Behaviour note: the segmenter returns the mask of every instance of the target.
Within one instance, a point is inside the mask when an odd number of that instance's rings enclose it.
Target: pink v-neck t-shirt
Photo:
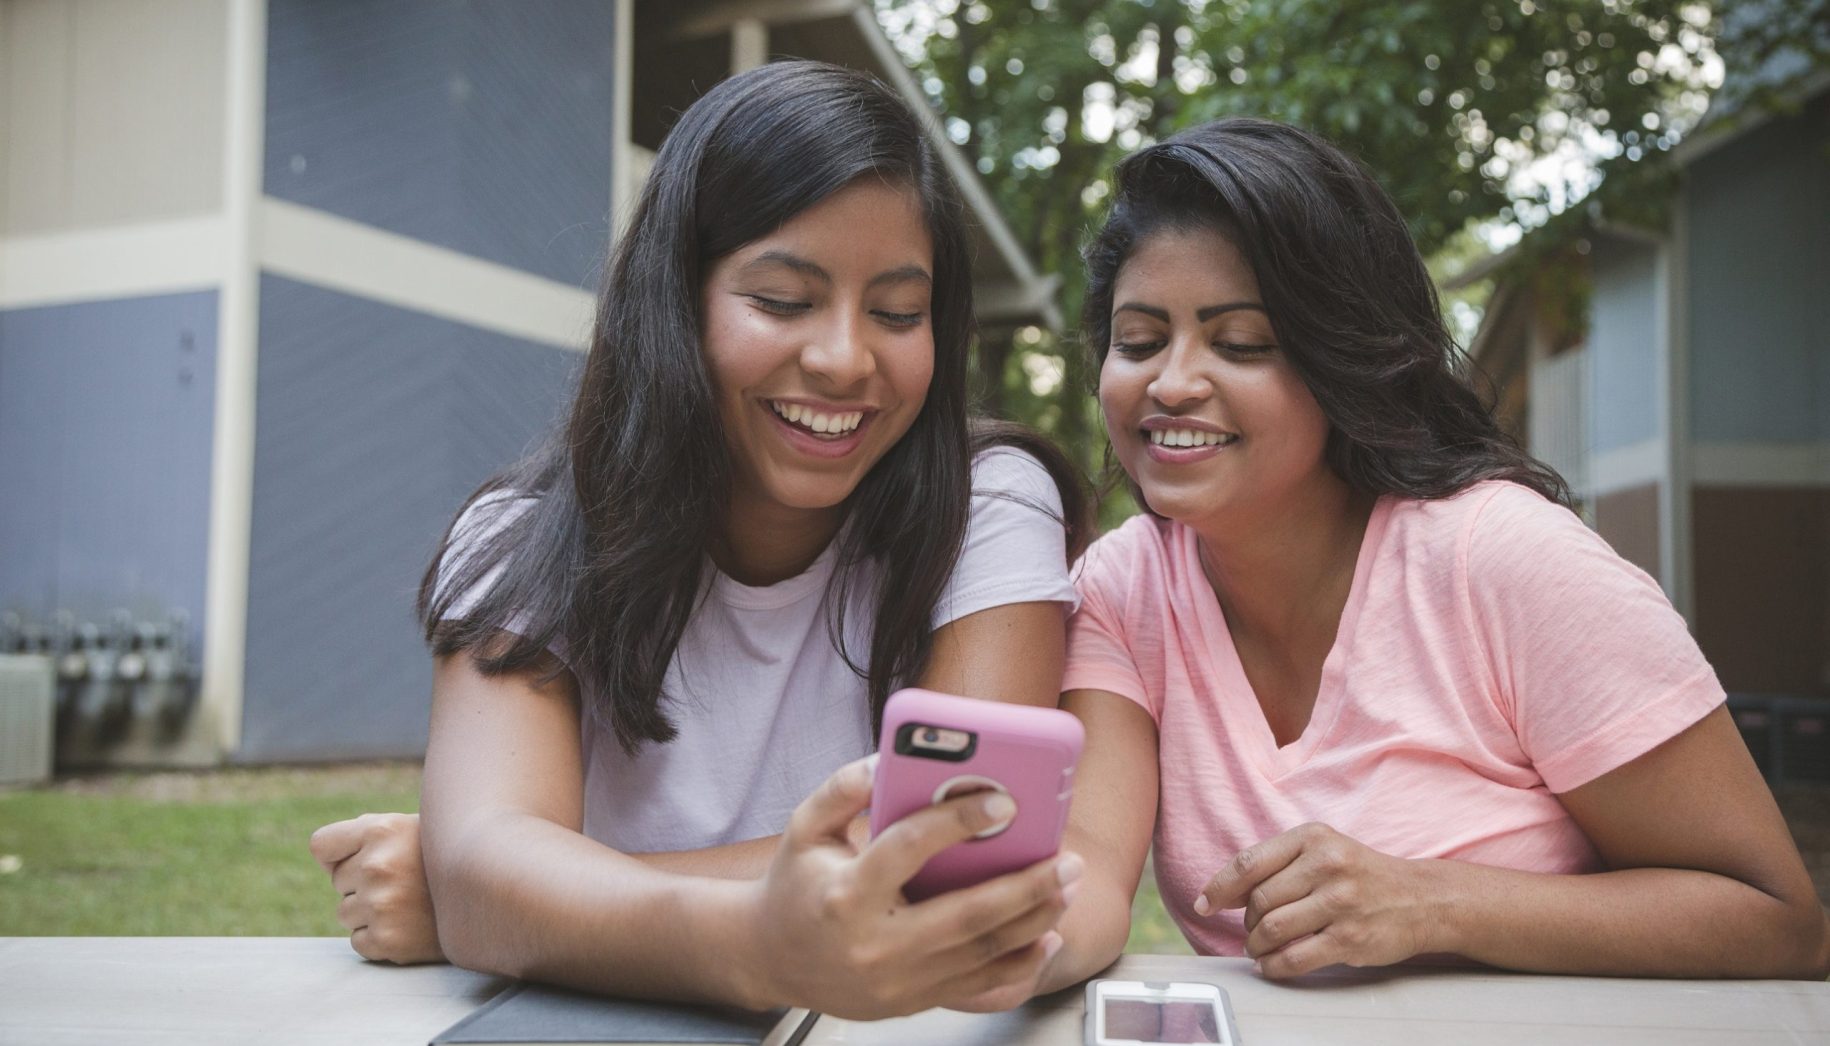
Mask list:
[[[1243,912],[1196,917],[1191,903],[1200,888],[1240,850],[1306,822],[1319,821],[1383,853],[1408,858],[1447,858],[1541,873],[1596,871],[1598,854],[1557,798],[1672,738],[1721,704],[1726,695],[1662,590],[1568,511],[1518,484],[1489,480],[1445,501],[1380,498],[1369,520],[1335,642],[1326,659],[1311,719],[1299,739],[1279,749],[1236,654],[1221,607],[1201,568],[1195,533],[1180,524],[1140,515],[1094,543],[1076,573],[1081,605],[1071,619],[1064,690],[1108,691],[1140,704],[1158,724],[1160,790],[1152,854],[1164,904],[1191,942],[1203,953],[1241,954]]]

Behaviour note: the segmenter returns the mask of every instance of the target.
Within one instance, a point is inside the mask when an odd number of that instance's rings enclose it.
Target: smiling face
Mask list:
[[[908,431],[923,406],[933,370],[935,349],[931,312],[933,248],[915,192],[868,178],[834,193],[775,230],[712,263],[703,286],[703,351],[713,383],[733,468],[733,504],[791,510],[830,510],[854,491],[873,465]]]
[[[1251,266],[1222,234],[1205,228],[1167,228],[1149,234],[1125,260],[1114,281],[1111,343],[1100,372],[1099,397],[1116,456],[1155,513],[1190,524],[1240,515],[1259,515],[1287,503],[1294,492],[1312,483],[1338,483],[1323,459],[1330,425],[1311,393],[1283,355]]]

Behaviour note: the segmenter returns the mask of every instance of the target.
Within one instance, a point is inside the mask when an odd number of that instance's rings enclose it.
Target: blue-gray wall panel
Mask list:
[[[204,606],[216,350],[217,295],[203,292],[0,311],[0,608],[17,608],[39,618],[60,607],[96,621],[118,606],[146,616],[180,608],[191,617],[194,643],[199,638]]]
[[[1830,233],[1830,98],[1821,97],[1798,116],[1772,121],[1701,159],[1690,168],[1690,380],[1695,438],[1700,441],[1756,441],[1805,442],[1830,438],[1830,383],[1824,360],[1830,353]]]
[[[1602,239],[1592,253],[1593,275],[1592,321],[1588,347],[1590,373],[1589,406],[1591,450],[1601,452],[1629,446],[1657,437],[1659,424],[1658,377],[1656,254],[1650,247]]]
[[[262,279],[260,364],[242,760],[312,760],[419,754],[424,743],[431,667],[411,611],[420,575],[455,508],[479,482],[526,451],[562,412],[581,356],[272,276]]]
[[[615,0],[271,0],[269,16],[265,187],[268,194],[575,285],[590,286],[608,240]]]

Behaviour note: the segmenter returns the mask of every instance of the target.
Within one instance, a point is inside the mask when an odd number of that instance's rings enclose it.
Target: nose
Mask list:
[[[1146,392],[1156,401],[1166,407],[1175,407],[1202,400],[1213,394],[1214,384],[1205,366],[1212,356],[1198,339],[1178,338],[1172,340],[1156,358],[1161,361],[1161,368],[1148,384]]]
[[[851,310],[835,310],[831,321],[821,326],[804,346],[800,355],[802,369],[835,389],[854,387],[876,373],[875,353],[867,341],[862,323],[848,314]]]

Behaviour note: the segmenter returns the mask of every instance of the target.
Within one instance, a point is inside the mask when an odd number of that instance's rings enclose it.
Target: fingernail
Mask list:
[[[1085,860],[1075,853],[1067,853],[1057,861],[1056,868],[1059,883],[1064,887],[1080,878],[1085,869]]]
[[[1197,914],[1205,916],[1210,913],[1211,906],[1205,894],[1198,894],[1193,903],[1193,907]]]
[[[867,774],[873,778],[877,769],[880,758],[880,753],[873,753],[865,759],[865,767]]]
[[[1072,882],[1063,887],[1062,894],[1064,907],[1071,905],[1074,898],[1080,890],[1080,883],[1076,882]]]
[[[994,824],[1000,824],[1011,820],[1016,812],[1016,804],[1011,797],[1001,792],[995,792],[983,801],[982,810],[991,819]]]
[[[1062,948],[1064,941],[1060,934],[1054,931],[1049,931],[1043,938],[1045,961],[1051,960]]]

